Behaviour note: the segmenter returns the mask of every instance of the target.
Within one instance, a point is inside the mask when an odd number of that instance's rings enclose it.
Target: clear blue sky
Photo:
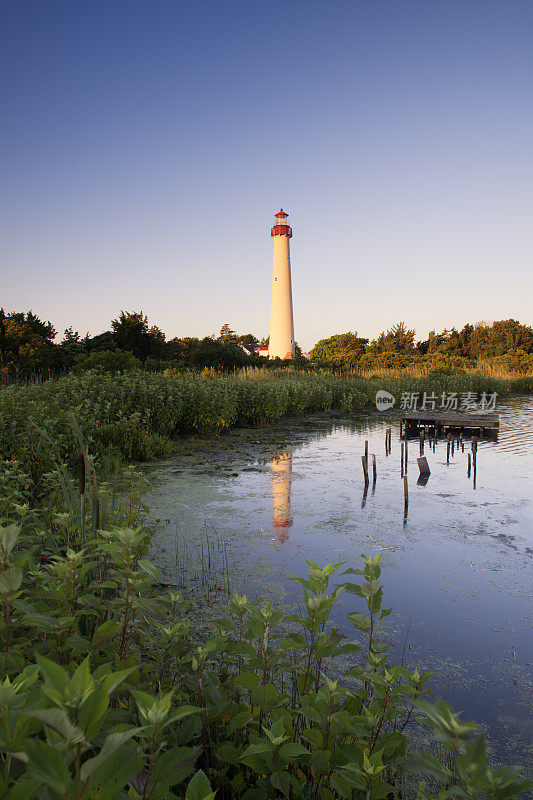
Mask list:
[[[62,331],[70,323],[82,333],[103,331],[120,309],[142,310],[170,336],[209,335],[228,321],[238,332],[268,333],[270,305],[272,215],[281,205],[291,210],[295,335],[305,350],[332,333],[353,330],[370,337],[402,318],[424,339],[429,329],[511,317],[533,323],[533,3],[529,0],[423,0],[351,0],[347,2],[149,2],[5,0],[0,19],[1,126],[0,303],[7,310],[32,309]]]

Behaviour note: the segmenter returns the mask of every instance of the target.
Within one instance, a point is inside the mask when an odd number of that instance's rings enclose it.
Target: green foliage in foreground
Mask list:
[[[81,454],[77,491],[60,463],[55,472],[63,491],[56,486],[40,511],[21,503],[31,479],[15,464],[5,465],[0,502],[0,800],[127,800],[211,800],[289,798],[371,800],[396,796],[425,798],[512,798],[531,784],[519,783],[518,768],[490,769],[476,723],[462,721],[445,702],[429,703],[428,674],[389,664],[385,621],[391,610],[382,608],[383,590],[380,580],[380,555],[363,559],[363,568],[343,570],[346,580],[331,591],[329,582],[344,565],[309,563],[309,576],[302,581],[302,614],[288,614],[233,593],[225,616],[216,621],[217,634],[207,642],[197,641],[189,623],[190,604],[179,591],[160,593],[157,571],[146,558],[151,529],[123,526],[142,516],[140,499],[105,495],[98,486],[82,437],[78,435]],[[408,754],[408,734],[415,723],[431,727],[449,756],[440,761],[428,753]],[[357,640],[347,643],[330,622],[331,611],[342,591],[355,601],[348,616]],[[337,656],[350,663],[341,682],[331,681],[327,672]]]
[[[435,375],[424,378],[366,378],[307,373],[248,370],[232,376],[210,373],[205,376],[189,374],[150,374],[139,372],[115,376],[92,373],[72,375],[30,387],[11,386],[0,390],[0,458],[18,460],[30,475],[37,497],[43,492],[43,476],[53,468],[53,450],[45,445],[39,430],[45,430],[57,446],[61,458],[73,464],[78,454],[69,423],[73,411],[96,456],[117,455],[129,461],[144,461],[171,456],[176,438],[192,434],[215,435],[235,426],[255,426],[300,414],[328,412],[334,408],[348,414],[374,404],[377,389],[386,389],[396,396],[398,405],[403,392],[435,393],[438,399],[444,392],[457,392],[459,399],[462,392],[497,392],[499,397],[514,392],[532,391],[533,379],[501,380],[478,375],[460,376]]]

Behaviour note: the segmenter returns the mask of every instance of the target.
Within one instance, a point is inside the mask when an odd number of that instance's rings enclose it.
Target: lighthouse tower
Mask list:
[[[293,359],[295,355],[290,256],[289,240],[292,236],[292,229],[288,224],[288,214],[281,208],[274,218],[274,225],[271,230],[271,236],[273,240],[273,263],[271,309],[270,336],[268,354],[269,358]]]

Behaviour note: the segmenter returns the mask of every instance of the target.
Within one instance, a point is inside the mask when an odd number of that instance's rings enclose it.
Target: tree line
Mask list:
[[[310,354],[312,361],[325,367],[362,372],[391,369],[406,369],[418,366],[426,366],[433,371],[451,374],[460,373],[484,363],[500,370],[522,374],[533,374],[533,328],[512,319],[486,323],[466,324],[460,331],[452,327],[441,332],[431,331],[426,340],[415,342],[415,331],[406,327],[403,322],[396,324],[372,341],[358,336],[357,332],[337,334],[317,342]]]
[[[237,335],[228,324],[223,326],[218,337],[214,334],[203,338],[190,337],[166,339],[164,332],[156,325],[150,325],[147,317],[142,311],[136,312],[121,311],[118,317],[110,322],[110,329],[92,337],[88,333],[83,337],[71,327],[66,329],[61,340],[57,342],[57,330],[51,322],[44,322],[31,311],[6,313],[0,308],[0,375],[10,378],[58,374],[73,370],[78,372],[93,369],[109,372],[124,372],[143,367],[152,371],[171,366],[181,370],[210,368],[227,369],[265,363],[265,359],[258,356],[253,350],[263,344],[268,344],[268,338],[260,341],[252,334]]]
[[[115,373],[141,368],[155,371],[171,367],[179,370],[230,369],[248,366],[280,366],[281,360],[270,361],[257,355],[257,347],[268,344],[268,337],[260,340],[252,333],[238,334],[227,324],[223,325],[218,336],[173,338],[169,340],[157,325],[151,325],[143,312],[121,311],[118,317],[111,321],[109,330],[94,336],[82,336],[71,327],[65,330],[61,340],[57,342],[57,331],[50,321],[43,321],[31,311],[6,313],[0,308],[0,376],[14,379],[37,375],[43,376],[92,369]],[[415,332],[400,321],[373,340],[361,337],[355,332],[339,333],[317,342],[306,360],[297,346],[297,363],[301,366],[365,373],[375,370],[400,370],[423,366],[435,372],[459,373],[485,362],[504,371],[533,375],[533,328],[512,319],[491,323],[466,324],[460,331],[454,328],[430,332],[426,340],[415,342]]]

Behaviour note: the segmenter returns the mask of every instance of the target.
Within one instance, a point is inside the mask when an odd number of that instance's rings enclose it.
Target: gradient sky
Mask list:
[[[533,323],[533,2],[477,0],[352,0],[348,2],[224,2],[3,0],[0,13],[0,182],[0,303],[7,311],[28,309],[53,322],[60,332],[71,323],[80,333],[104,331],[121,309],[142,310],[170,336],[207,336],[227,322],[239,332],[269,333],[272,216],[281,204],[291,211],[295,337],[305,350],[322,337],[352,329],[369,338],[402,319],[424,339],[428,330],[511,317]]]

